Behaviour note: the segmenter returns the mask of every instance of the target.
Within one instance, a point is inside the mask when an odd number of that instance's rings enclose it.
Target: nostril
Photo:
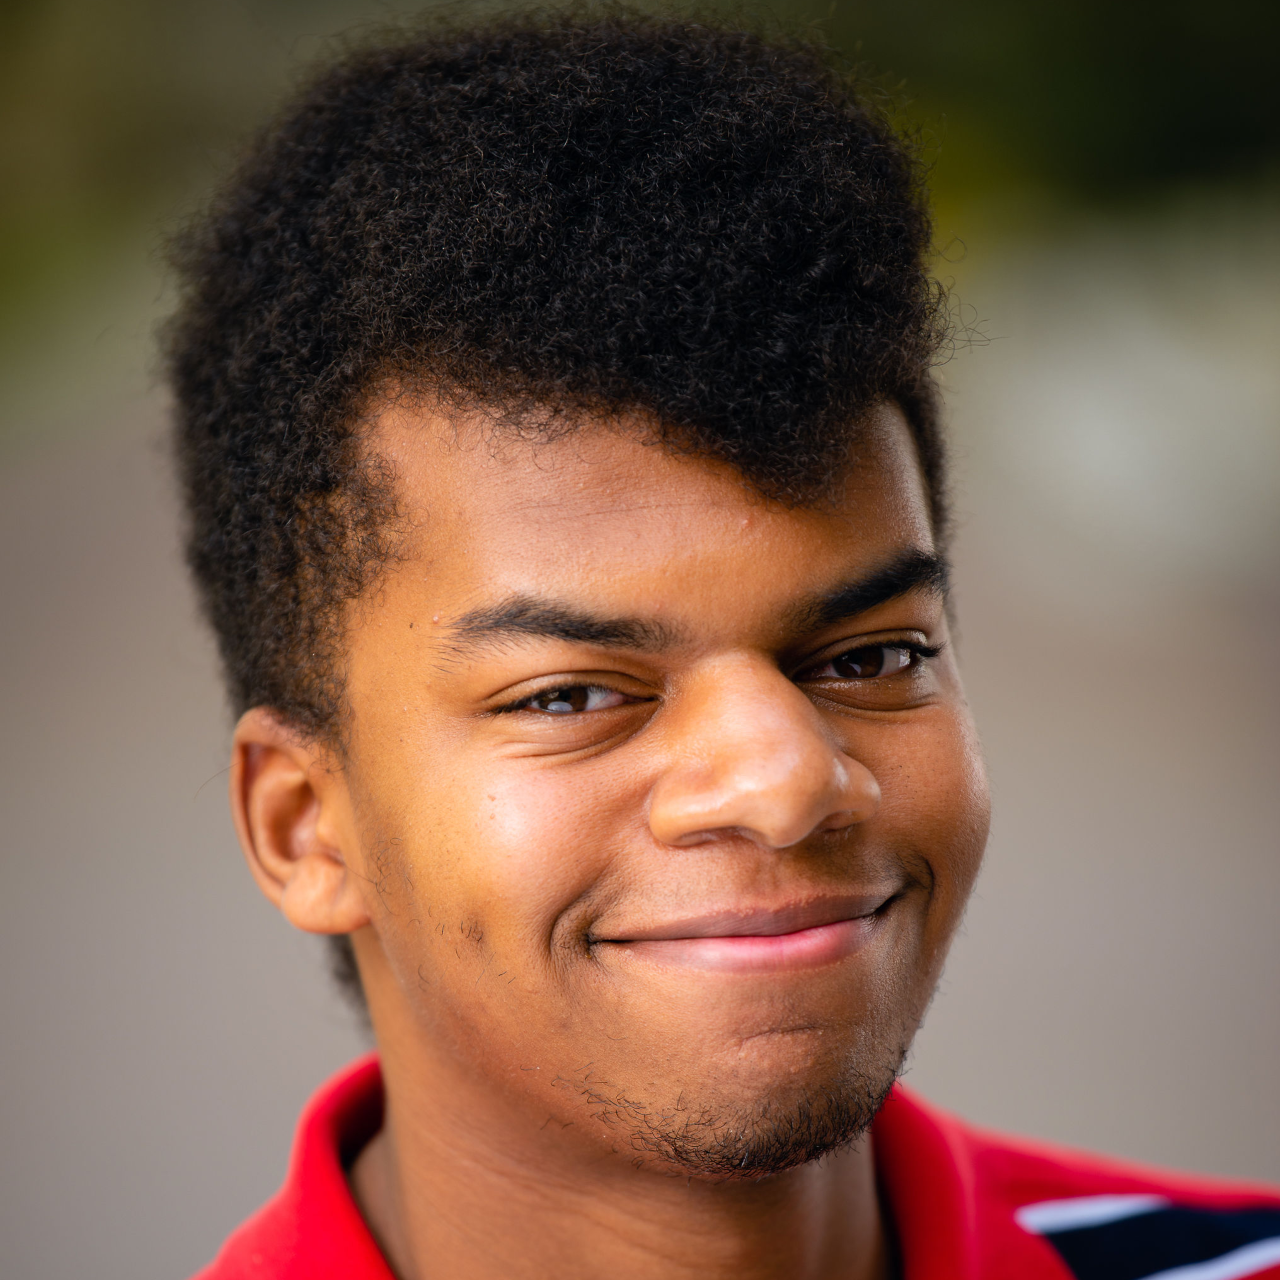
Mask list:
[[[816,827],[815,831],[819,833],[827,833],[839,831],[864,820],[869,814],[851,809],[846,809],[831,814]]]
[[[694,831],[666,842],[677,847],[688,848],[715,842],[723,838],[729,832],[712,830]]]

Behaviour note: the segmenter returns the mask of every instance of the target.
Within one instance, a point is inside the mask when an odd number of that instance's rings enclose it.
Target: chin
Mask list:
[[[895,1064],[866,1075],[848,1071],[843,1078],[820,1085],[797,1086],[792,1082],[737,1105],[726,1102],[690,1107],[658,1117],[648,1115],[634,1133],[633,1146],[648,1159],[673,1174],[714,1181],[763,1179],[811,1162],[850,1146],[866,1133],[892,1087],[901,1064],[901,1054]]]
[[[845,1045],[842,1055],[816,1051],[815,1036],[796,1033],[768,1038],[770,1043],[725,1070],[719,1081],[709,1076],[687,1083],[672,1106],[654,1107],[629,1103],[614,1115],[632,1131],[631,1147],[647,1166],[673,1174],[717,1181],[761,1179],[814,1161],[851,1145],[866,1133],[898,1076],[906,1055],[907,1041],[895,1036],[853,1052]]]

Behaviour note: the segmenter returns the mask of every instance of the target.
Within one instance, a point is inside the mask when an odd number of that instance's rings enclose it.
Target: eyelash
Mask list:
[[[819,663],[812,664],[796,675],[795,680],[803,680],[807,672],[836,662],[860,651],[877,650],[896,650],[908,654],[908,663],[901,671],[912,670],[922,662],[937,657],[942,651],[942,645],[932,646],[909,640],[888,640],[877,642],[856,644],[831,655]],[[878,675],[866,677],[843,677],[849,681],[860,679],[872,680],[886,678]],[[840,677],[825,677],[825,679],[840,679]],[[891,675],[900,673],[892,671]]]
[[[491,714],[499,715],[531,709],[532,702],[539,698],[554,693],[564,691],[583,690],[587,692],[599,692],[610,694],[620,692],[604,685],[587,683],[561,683],[550,685],[542,689],[536,690],[511,703],[494,708]],[[638,701],[642,700],[630,695],[622,695],[630,701]]]
[[[832,655],[819,665],[823,666],[837,661],[861,650],[882,649],[899,650],[909,655],[908,665],[900,670],[910,670],[921,662],[939,656],[943,646],[931,646],[912,641],[890,641],[856,645]],[[618,693],[602,684],[555,684],[533,692],[511,703],[495,708],[491,714],[506,714],[530,709],[532,703],[539,698],[555,692],[581,689],[588,692]],[[805,672],[800,672],[795,679],[803,679]],[[882,677],[876,676],[862,678],[870,680]],[[851,680],[859,677],[846,677]]]

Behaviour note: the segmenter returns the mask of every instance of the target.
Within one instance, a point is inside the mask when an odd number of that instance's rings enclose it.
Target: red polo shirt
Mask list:
[[[895,1089],[873,1127],[873,1147],[887,1208],[899,1240],[903,1280],[1236,1280],[1239,1276],[1280,1280],[1280,1190],[1187,1177],[983,1132],[927,1105],[900,1087]],[[395,1280],[363,1221],[347,1185],[345,1168],[381,1124],[382,1090],[378,1061],[372,1054],[338,1074],[318,1091],[302,1116],[285,1185],[277,1195],[228,1239],[217,1258],[195,1280]]]

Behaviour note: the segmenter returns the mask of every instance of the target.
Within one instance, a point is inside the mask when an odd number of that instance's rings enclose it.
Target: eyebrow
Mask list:
[[[606,647],[656,652],[675,648],[685,637],[679,629],[659,620],[629,617],[604,618],[553,600],[519,595],[463,614],[449,625],[458,649],[524,638],[548,639]],[[790,612],[789,623],[796,632],[812,631],[852,617],[917,589],[945,596],[949,586],[949,565],[942,556],[911,547],[870,573],[803,601]]]
[[[493,605],[468,612],[454,621],[451,627],[456,641],[465,646],[528,637],[558,640],[606,647],[658,651],[672,648],[683,638],[676,629],[660,621],[627,617],[603,618],[558,602],[517,595]]]
[[[854,617],[913,591],[922,591],[946,598],[950,588],[950,564],[943,555],[913,547],[902,551],[870,574],[849,581],[799,604],[791,614],[791,624],[797,632],[814,631]]]

